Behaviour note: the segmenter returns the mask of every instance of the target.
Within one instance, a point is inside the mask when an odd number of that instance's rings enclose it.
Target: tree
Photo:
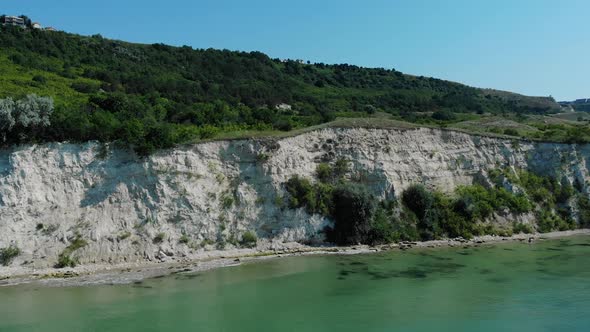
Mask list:
[[[406,207],[414,213],[418,219],[418,227],[421,231],[421,236],[423,240],[430,240],[434,238],[436,225],[437,213],[433,208],[435,202],[434,195],[421,185],[412,185],[402,193],[402,200]]]
[[[3,142],[6,141],[7,134],[11,131],[14,126],[16,122],[13,114],[15,106],[14,101],[10,98],[5,99],[0,99],[0,133]]]
[[[436,120],[445,121],[451,121],[456,119],[456,115],[454,113],[447,110],[440,110],[442,111],[437,111],[432,114],[432,118]]]
[[[373,195],[369,194],[366,188],[355,184],[344,184],[335,188],[332,195],[333,203],[333,208],[332,215],[334,219],[334,228],[328,232],[328,236],[329,240],[339,245],[350,245],[362,243],[368,243],[370,240],[371,225],[376,208],[376,201]]]
[[[6,141],[8,133],[15,133],[25,137],[29,132],[37,128],[48,127],[50,124],[50,118],[53,111],[53,99],[48,97],[42,97],[32,94],[21,100],[15,102],[12,98],[0,99],[0,135],[2,135],[2,142]]]
[[[15,111],[16,125],[26,128],[35,127],[45,127],[50,125],[50,117],[54,110],[53,99],[48,97],[40,97],[34,94],[30,94],[24,99],[17,101],[16,104]]]

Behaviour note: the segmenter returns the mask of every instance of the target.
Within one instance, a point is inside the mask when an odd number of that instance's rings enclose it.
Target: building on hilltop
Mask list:
[[[58,30],[52,27],[47,27],[43,30],[48,31],[58,31]]]
[[[24,28],[26,27],[25,20],[25,19],[21,17],[11,16],[6,16],[5,15],[3,24],[5,25],[9,25],[18,26]]]
[[[40,23],[36,22],[32,23],[32,28],[35,29],[42,29],[42,27]]]

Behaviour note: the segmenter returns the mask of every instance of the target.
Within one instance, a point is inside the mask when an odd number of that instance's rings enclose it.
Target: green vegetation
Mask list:
[[[513,233],[518,234],[524,233],[525,234],[530,234],[534,233],[534,230],[531,225],[526,224],[522,223],[514,223],[513,226]]]
[[[317,166],[316,181],[293,175],[285,184],[288,194],[287,203],[290,208],[304,208],[310,213],[317,213],[333,219],[334,226],[326,230],[328,240],[339,245],[348,245],[360,243],[377,244],[414,240],[427,240],[458,237],[469,238],[486,234],[504,236],[510,236],[515,233],[529,233],[572,229],[590,224],[590,200],[566,179],[559,181],[553,178],[540,176],[524,171],[496,170],[489,173],[494,186],[486,187],[477,184],[459,187],[450,195],[428,189],[421,185],[412,185],[401,194],[400,201],[387,199],[380,202],[356,176],[348,176],[348,167],[341,174],[336,166],[324,163]],[[532,212],[537,218],[536,227],[524,223],[504,224],[492,222],[496,216],[520,215]],[[571,207],[572,200],[577,201],[579,220],[577,224],[574,219]],[[513,188],[508,190],[505,186]]]
[[[166,238],[166,234],[162,232],[161,232],[157,234],[156,235],[153,239],[153,243],[156,244],[162,243]]]
[[[34,94],[53,99],[54,109],[49,115],[49,123],[41,129],[0,125],[0,134],[4,144],[60,140],[84,141],[88,140],[119,141],[133,146],[139,154],[145,155],[156,149],[170,147],[178,143],[221,137],[236,137],[266,135],[327,123],[337,118],[368,118],[380,116],[427,125],[449,125],[471,120],[487,115],[526,114],[546,114],[560,110],[552,98],[535,98],[491,90],[482,90],[443,80],[405,75],[393,69],[365,68],[349,65],[303,64],[298,62],[273,59],[259,52],[233,52],[225,50],[196,50],[187,46],[173,47],[160,44],[144,45],[105,39],[99,35],[88,37],[60,32],[52,32],[6,26],[0,28],[0,98],[18,100]],[[575,128],[572,133],[554,134],[574,139]]]
[[[121,234],[117,236],[117,239],[120,241],[122,241],[130,237],[131,235],[132,234],[128,231],[126,231]]]
[[[249,248],[252,248],[256,247],[258,239],[257,238],[256,234],[250,231],[246,231],[242,236],[240,243],[241,246]]]
[[[333,204],[331,214],[335,223],[334,228],[328,232],[328,240],[334,243],[347,245],[361,243],[367,243],[371,234],[372,222],[376,210],[375,197],[368,193],[366,188],[357,184],[346,183],[336,186],[332,192],[332,200]]]
[[[190,238],[185,234],[183,234],[179,239],[178,243],[179,242],[181,244],[188,244],[190,242]]]
[[[581,226],[586,227],[590,227],[590,200],[587,195],[581,194],[579,194],[578,197],[579,220]]]
[[[422,185],[415,185],[408,188],[402,195],[402,201],[409,210],[415,214],[418,221],[417,226],[419,230],[421,239],[428,240],[439,238],[447,238],[459,237],[470,238],[475,235],[482,235],[488,232],[478,224],[486,221],[494,212],[499,213],[506,211],[510,213],[519,214],[529,212],[532,207],[525,195],[515,195],[502,188],[485,188],[479,185],[465,186],[457,188],[454,196],[450,197],[441,193],[428,191]]]
[[[56,268],[75,267],[78,263],[77,259],[70,257],[75,251],[84,247],[87,245],[87,242],[82,238],[80,234],[76,234],[73,240],[71,241],[70,245],[65,248],[63,252],[59,254],[58,258],[58,262],[53,266]]]
[[[21,251],[18,247],[12,245],[8,247],[0,249],[0,265],[5,266],[7,266],[11,264],[14,259],[20,255]]]

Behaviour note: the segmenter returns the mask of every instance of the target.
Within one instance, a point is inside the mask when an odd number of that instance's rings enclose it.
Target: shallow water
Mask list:
[[[281,258],[192,275],[179,275],[145,281],[139,284],[72,288],[46,288],[35,286],[0,288],[0,331],[312,331],[590,331],[590,236],[540,242],[532,245],[521,243],[502,244],[472,248],[427,249],[354,256],[320,256]]]

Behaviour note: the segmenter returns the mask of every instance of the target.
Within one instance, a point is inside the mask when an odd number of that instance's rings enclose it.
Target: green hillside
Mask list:
[[[484,90],[438,79],[406,75],[394,70],[378,68],[366,68],[345,64],[338,65],[314,64],[273,59],[259,52],[246,53],[223,50],[196,50],[187,46],[175,47],[158,44],[151,45],[135,44],[106,39],[98,35],[89,37],[66,33],[7,27],[0,27],[0,98],[20,99],[32,94],[53,98],[54,110],[49,117],[50,126],[20,124],[17,120],[13,126],[0,125],[5,144],[35,141],[67,140],[82,141],[94,139],[129,143],[142,153],[184,142],[223,136],[228,133],[288,131],[329,122],[339,117],[383,117],[426,125],[450,125],[464,121],[472,121],[483,117],[517,115],[521,117],[545,115],[559,112],[560,107],[552,98],[523,96],[494,90]],[[22,112],[14,105],[14,113]]]

